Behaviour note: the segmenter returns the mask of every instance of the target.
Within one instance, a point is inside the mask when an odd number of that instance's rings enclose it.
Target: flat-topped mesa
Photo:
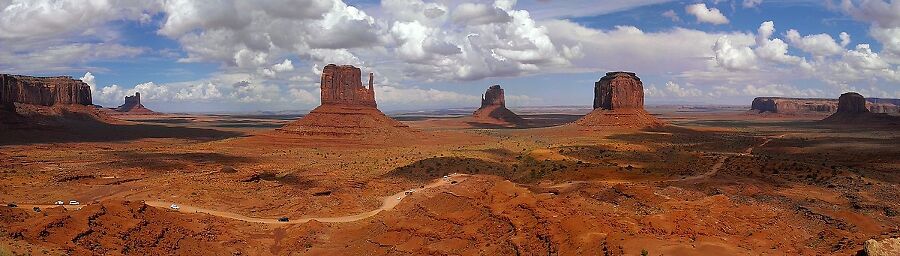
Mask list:
[[[369,73],[369,88],[363,87],[361,80],[361,70],[351,65],[342,65],[328,64],[323,70],[321,80],[321,105],[359,106],[370,107],[377,107],[373,83],[374,74]]]
[[[775,97],[755,97],[751,105],[751,113],[758,114],[769,113],[787,115],[802,115],[821,116],[836,113],[839,106],[839,99],[815,98],[797,98]],[[886,113],[891,114],[900,113],[900,100],[896,99],[872,98],[866,98],[865,105],[870,112],[877,113]]]
[[[65,105],[92,105],[91,90],[90,86],[80,80],[76,80],[69,77],[60,76],[56,77],[36,77],[4,74],[0,74],[0,106],[9,106],[18,103],[44,106]]]
[[[594,109],[616,110],[621,109],[643,109],[644,105],[644,93],[642,83],[635,73],[627,72],[608,72],[605,76],[595,83],[595,96],[593,105]]]
[[[483,94],[481,104],[481,109],[489,106],[501,106],[505,107],[505,100],[504,91],[500,85],[493,85],[487,89],[487,91]]]
[[[770,97],[756,97],[751,104],[751,110],[760,113],[798,114],[809,113],[818,113],[822,114],[833,113],[837,110],[837,101],[833,99],[811,98],[792,98]]]

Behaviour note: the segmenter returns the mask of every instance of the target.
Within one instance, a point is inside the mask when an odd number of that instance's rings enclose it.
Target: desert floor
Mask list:
[[[584,131],[567,124],[586,112],[575,109],[531,110],[521,115],[535,124],[527,128],[501,128],[472,125],[463,117],[403,115],[397,118],[420,132],[417,138],[395,143],[333,139],[300,139],[273,132],[295,116],[174,115],[134,117],[127,124],[67,130],[19,131],[0,136],[0,202],[19,207],[0,206],[0,254],[44,254],[375,255],[420,254],[463,255],[639,255],[645,250],[651,255],[851,255],[860,250],[865,240],[900,237],[900,129],[823,125],[812,119],[766,118],[744,113],[742,109],[720,107],[698,108],[660,107],[647,109],[670,126],[643,130]],[[55,207],[56,200],[81,202],[78,206]]]

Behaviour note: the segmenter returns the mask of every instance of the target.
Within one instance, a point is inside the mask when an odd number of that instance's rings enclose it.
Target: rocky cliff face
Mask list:
[[[124,104],[115,109],[116,112],[134,113],[145,114],[155,113],[154,112],[144,107],[141,103],[140,93],[136,92],[134,96],[126,96],[125,99]]]
[[[14,75],[0,74],[0,105],[10,108],[12,104],[17,103],[46,106],[63,105],[92,105],[91,91],[90,86],[79,80],[72,79],[71,77],[35,77]]]
[[[625,109],[643,109],[644,103],[644,95],[642,83],[635,73],[625,72],[609,72],[595,84],[595,95],[593,107],[596,109],[600,108],[608,110]]]
[[[594,90],[595,94],[594,103],[594,111],[576,121],[575,124],[581,126],[583,130],[596,130],[610,128],[643,128],[660,126],[665,124],[646,112],[644,108],[644,96],[642,83],[635,73],[625,72],[609,72],[595,84]]]
[[[370,107],[377,107],[375,100],[375,94],[373,86],[374,75],[370,72],[369,77],[369,84],[368,88],[363,87],[361,83],[361,72],[359,68],[349,65],[342,65],[328,64],[323,70],[321,80],[321,105],[365,106]]]

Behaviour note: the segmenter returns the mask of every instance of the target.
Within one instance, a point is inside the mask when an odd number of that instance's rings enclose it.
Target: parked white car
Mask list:
[[[78,201],[74,200],[70,200],[69,203],[69,205],[79,205],[80,203]]]
[[[55,205],[63,205],[66,203],[64,202],[65,201],[59,200],[55,202]]]
[[[171,206],[170,204],[170,208],[174,210],[177,210],[181,208],[176,204],[172,204]]]

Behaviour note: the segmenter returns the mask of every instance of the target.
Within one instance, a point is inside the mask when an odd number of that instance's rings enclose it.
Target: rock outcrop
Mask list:
[[[361,69],[350,65],[339,65],[329,64],[323,70],[321,80],[321,105],[358,106],[377,107],[373,84],[374,74],[369,73],[368,88],[362,86],[361,79]]]
[[[873,113],[866,107],[867,102],[863,95],[853,92],[849,92],[841,95],[838,100],[838,107],[836,112],[823,120],[823,122],[834,124],[861,126],[875,126],[888,125],[893,126],[900,125],[900,117],[895,116],[891,116],[885,113]]]
[[[4,74],[0,74],[0,105],[10,110],[15,102],[16,103],[46,106],[63,105],[92,105],[91,91],[90,86],[79,80],[72,79],[71,77],[36,77]]]
[[[891,238],[878,241],[871,239],[866,241],[864,245],[864,249],[865,255],[870,256],[893,256],[900,255],[900,238]]]
[[[595,84],[594,90],[595,94],[594,103],[594,111],[576,121],[575,123],[587,130],[608,127],[639,128],[656,127],[664,124],[644,110],[644,95],[642,82],[635,73],[625,72],[609,72]]]
[[[643,109],[644,105],[644,95],[642,83],[635,73],[625,72],[609,72],[595,84],[594,90],[595,94],[593,107],[607,110],[634,109]]]
[[[786,115],[799,115],[822,116],[829,115],[837,112],[838,104],[838,99],[810,98],[794,98],[772,97],[756,97],[751,104],[751,113],[758,114],[768,113]],[[877,98],[875,99],[867,99],[865,104],[866,108],[875,113],[884,113],[893,114],[900,113],[900,100],[896,99],[883,99]]]
[[[155,114],[155,112],[143,106],[141,103],[140,93],[136,92],[134,96],[125,96],[124,103],[115,109],[116,112],[126,114],[135,114],[142,115],[151,114]]]
[[[339,66],[331,64],[324,68],[321,80],[321,94],[322,104],[300,119],[284,126],[277,130],[283,133],[305,136],[331,138],[346,138],[399,139],[411,135],[414,131],[402,123],[387,116],[376,107],[375,96],[373,81],[374,77],[370,72],[368,88],[363,87],[361,83],[360,69],[349,65]]]
[[[481,107],[472,114],[476,121],[480,122],[496,124],[523,124],[525,120],[510,110],[506,108],[505,101],[504,90],[498,85],[490,86],[482,97]]]

